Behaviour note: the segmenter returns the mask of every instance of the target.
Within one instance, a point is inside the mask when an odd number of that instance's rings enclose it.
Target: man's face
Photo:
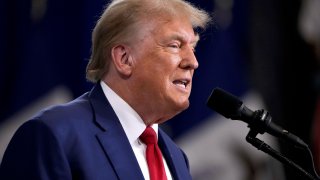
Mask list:
[[[135,43],[133,47],[133,51],[134,67],[132,75],[134,79],[133,84],[135,92],[138,92],[135,98],[137,102],[141,103],[142,108],[149,113],[161,117],[153,123],[159,123],[168,119],[185,109],[189,106],[189,98],[191,90],[192,80],[194,70],[198,67],[198,63],[194,53],[194,49],[198,40],[189,21],[184,21],[184,19],[177,19],[166,22],[157,22],[146,25],[140,33],[143,34]]]

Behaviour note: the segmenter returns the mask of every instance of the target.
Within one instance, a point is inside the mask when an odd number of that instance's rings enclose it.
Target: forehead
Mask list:
[[[151,28],[150,26],[149,32],[153,37],[157,37],[165,39],[171,39],[182,40],[190,42],[198,41],[199,37],[196,35],[194,30],[190,22],[185,18],[172,18],[168,19],[164,18],[165,19],[158,18],[153,19],[147,22],[150,23]]]

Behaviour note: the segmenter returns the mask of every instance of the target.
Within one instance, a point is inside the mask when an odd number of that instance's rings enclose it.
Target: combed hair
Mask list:
[[[189,3],[182,0],[113,0],[106,8],[97,23],[92,34],[92,52],[86,71],[86,78],[90,81],[95,83],[95,82],[99,81],[108,70],[111,59],[111,50],[116,44],[127,43],[130,39],[139,29],[139,22],[153,18],[160,17],[187,17],[194,28],[199,28],[204,29],[210,20],[209,15],[204,11],[195,7]]]

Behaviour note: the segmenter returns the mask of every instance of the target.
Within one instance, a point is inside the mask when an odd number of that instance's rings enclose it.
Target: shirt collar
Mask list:
[[[124,130],[131,145],[132,146],[138,142],[139,137],[143,132],[145,130],[146,126],[144,122],[136,111],[126,102],[117,94],[105,83],[101,80],[100,84],[105,95],[111,105],[117,116]],[[153,124],[151,127],[154,129],[157,134],[158,134],[158,124]]]

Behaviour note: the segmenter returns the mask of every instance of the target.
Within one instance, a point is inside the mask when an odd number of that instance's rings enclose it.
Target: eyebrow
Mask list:
[[[185,41],[186,43],[186,38],[183,36],[179,34],[175,34],[171,35],[168,39],[172,39],[181,41]],[[196,47],[197,44],[200,39],[199,35],[196,33],[195,35],[195,39],[190,42],[190,44],[194,47]]]
[[[190,43],[194,46],[192,47],[196,47],[197,43],[199,42],[200,38],[199,34],[196,33],[195,36],[195,40]]]

